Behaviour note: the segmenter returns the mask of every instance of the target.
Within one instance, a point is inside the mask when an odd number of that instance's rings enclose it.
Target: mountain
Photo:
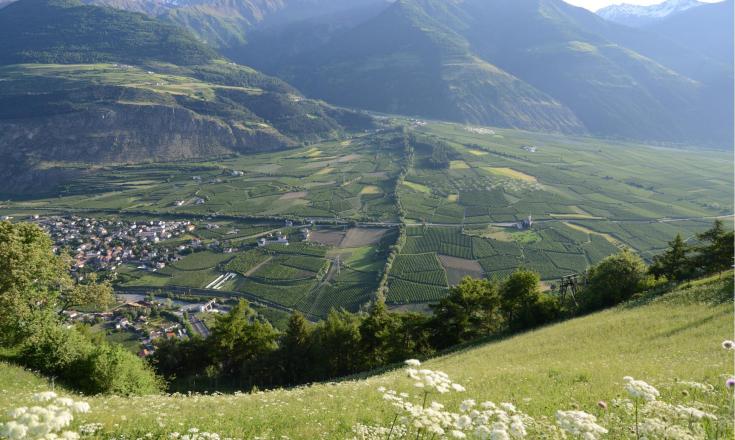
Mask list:
[[[731,95],[711,93],[726,83],[732,70],[691,49],[686,48],[658,34],[611,23],[582,8],[574,7],[560,0],[469,0],[450,2],[435,0],[400,0],[349,29],[324,32],[324,26],[303,26],[298,35],[305,49],[282,53],[295,34],[275,33],[270,40],[263,34],[257,34],[257,48],[228,52],[229,56],[290,81],[306,94],[341,105],[455,121],[531,129],[595,134],[600,136],[676,142],[693,142],[730,146],[731,127],[723,120],[732,113]]]
[[[734,25],[733,20],[734,4],[733,0],[727,0],[722,2],[704,5],[666,18],[648,27],[649,31],[654,32],[692,50],[703,54],[727,66],[733,67],[733,31]]]
[[[37,63],[57,63],[61,64],[105,62],[115,61],[129,63],[138,63],[148,60],[154,60],[182,65],[205,64],[218,57],[212,49],[197,41],[180,28],[159,22],[140,14],[134,14],[114,9],[89,6],[66,0],[26,0],[6,6],[0,15],[0,37],[4,43],[0,48],[0,64]]]
[[[406,114],[482,124],[571,132],[584,132],[583,126],[570,110],[551,97],[472,53],[466,40],[451,28],[435,18],[433,11],[425,9],[420,2],[402,0],[395,3],[377,16],[335,37],[325,45],[296,58],[294,69],[278,72],[284,77],[297,82],[308,93],[333,103],[378,111]],[[442,8],[453,10],[455,6],[439,2]]]
[[[667,0],[662,3],[653,5],[635,5],[626,3],[607,6],[597,11],[597,14],[607,20],[617,23],[632,27],[641,27],[650,25],[671,16],[705,4],[696,0]]]
[[[331,40],[334,36],[353,28],[376,16],[388,7],[389,3],[385,1],[367,1],[346,9],[322,14],[298,20],[286,21],[282,20],[266,22],[265,26],[257,26],[248,31],[247,41],[243,43],[220,48],[220,51],[230,57],[252,60],[253,66],[261,70],[277,70],[278,66],[288,64],[292,58],[309,51],[314,50]]]
[[[251,31],[308,19],[324,14],[331,14],[371,5],[385,5],[388,0],[201,0],[82,0],[86,3],[143,13],[187,28],[202,41],[213,47],[228,48],[246,43]]]
[[[59,171],[51,171],[55,164],[74,162],[95,163],[164,161],[286,148],[339,135],[347,124],[357,124],[361,129],[370,121],[365,117],[306,99],[290,85],[249,68],[225,60],[185,31],[142,14],[62,0],[22,0],[0,9],[0,125],[0,154],[6,159],[0,167],[0,175],[22,181],[22,176],[59,175]],[[35,176],[28,184],[39,181]]]
[[[310,19],[318,16],[338,13],[369,6],[384,6],[394,0],[210,0],[81,0],[84,4],[108,7],[131,12],[139,12],[188,29],[201,41],[212,47],[225,48],[241,45],[247,42],[251,31]],[[17,0],[0,0],[1,7]]]

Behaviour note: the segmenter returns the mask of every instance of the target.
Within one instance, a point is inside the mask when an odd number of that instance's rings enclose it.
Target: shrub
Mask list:
[[[151,394],[159,392],[162,387],[161,380],[155,375],[150,367],[132,353],[126,350],[120,345],[104,344],[95,348],[85,362],[85,375],[88,379],[85,384],[80,384],[85,392],[93,394],[102,393],[116,394],[125,396]]]
[[[627,250],[603,259],[597,266],[591,268],[588,274],[588,284],[584,292],[581,303],[582,310],[587,311],[597,310],[601,308],[613,306],[629,299],[639,290],[646,278],[646,267],[640,256]]]
[[[44,326],[42,331],[30,338],[23,344],[20,355],[22,363],[26,366],[50,376],[73,382],[72,376],[77,374],[79,361],[89,355],[93,348],[89,340],[73,328],[68,329],[57,325]]]

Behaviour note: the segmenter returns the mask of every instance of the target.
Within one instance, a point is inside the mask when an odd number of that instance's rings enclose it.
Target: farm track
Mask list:
[[[305,298],[308,298],[312,293],[317,292],[318,296],[316,296],[309,309],[310,310],[306,313],[310,316],[316,316],[313,312],[314,305],[319,303],[322,295],[324,295],[323,289],[334,277],[337,268],[333,261],[330,260],[330,267],[326,272],[323,278],[308,292],[301,298],[298,300],[300,301]]]
[[[244,275],[245,278],[249,277],[264,265],[271,261],[274,258],[270,255],[266,260],[258,264],[254,267],[247,271]]]

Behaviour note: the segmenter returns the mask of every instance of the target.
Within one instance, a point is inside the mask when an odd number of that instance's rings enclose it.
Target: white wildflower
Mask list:
[[[595,439],[609,431],[596,423],[596,417],[583,411],[557,411],[556,415],[557,423],[565,432],[577,436],[583,436],[584,438]]]
[[[73,411],[77,413],[85,413],[89,412],[90,408],[90,406],[87,402],[81,401],[77,402],[74,402],[71,406]]]
[[[654,401],[660,394],[658,390],[644,381],[636,380],[629,376],[627,376],[623,379],[626,383],[625,388],[631,397],[637,399],[641,398],[646,401]]]
[[[34,394],[32,398],[36,401],[41,402],[49,401],[57,398],[58,396],[55,392],[51,391],[46,391],[48,392],[42,392]]]
[[[14,421],[11,421],[4,424],[0,425],[0,437],[5,437],[11,440],[16,440],[25,438],[27,434],[28,430],[27,426]]]
[[[472,408],[476,406],[476,404],[475,400],[471,399],[465,399],[460,405],[460,410],[463,412],[467,412],[471,410]]]

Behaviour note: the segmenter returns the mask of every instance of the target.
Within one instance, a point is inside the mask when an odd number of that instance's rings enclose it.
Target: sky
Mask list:
[[[616,4],[624,3],[644,5],[649,5],[661,3],[664,0],[564,0],[568,3],[595,11],[605,6]],[[719,1],[720,0],[699,0],[702,1],[712,3]]]

